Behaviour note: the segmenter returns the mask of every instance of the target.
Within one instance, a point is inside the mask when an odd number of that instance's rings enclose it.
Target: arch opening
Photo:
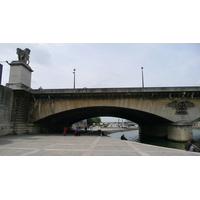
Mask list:
[[[47,117],[37,121],[34,123],[38,124],[49,132],[61,132],[64,126],[70,127],[73,124],[82,120],[94,117],[99,117],[103,116],[121,118],[134,122],[140,125],[146,125],[144,126],[155,124],[164,124],[171,123],[171,121],[167,119],[161,117],[154,114],[148,113],[143,111],[119,107],[98,106],[94,107],[88,107],[70,110],[61,112]]]

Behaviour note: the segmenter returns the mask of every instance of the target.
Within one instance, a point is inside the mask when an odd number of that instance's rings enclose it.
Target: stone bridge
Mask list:
[[[138,123],[140,129],[140,133],[162,137],[167,137],[172,140],[179,141],[185,141],[192,138],[192,122],[200,117],[200,87],[159,87],[157,88],[101,88],[93,89],[89,88],[77,89],[46,89],[30,90],[31,98],[29,118],[29,123],[35,124],[42,124],[48,126],[59,126],[70,125],[81,120],[98,116],[108,116],[124,118]]]
[[[184,141],[192,139],[192,123],[200,117],[200,87],[183,87],[133,88],[105,88],[61,89],[31,89],[31,75],[33,71],[29,65],[29,58],[30,50],[26,48],[22,50],[18,48],[17,51],[18,57],[18,61],[13,61],[9,63],[10,67],[9,83],[6,84],[6,87],[0,85],[0,135],[12,133],[17,134],[22,134],[28,132],[35,133],[41,131],[41,128],[50,128],[54,130],[62,129],[64,125],[69,127],[74,123],[84,119],[99,116],[110,116],[124,118],[132,121],[138,123],[140,129],[140,133],[162,137],[167,137],[172,140],[179,141]]]

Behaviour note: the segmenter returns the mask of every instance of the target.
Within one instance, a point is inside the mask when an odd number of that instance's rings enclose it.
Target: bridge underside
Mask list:
[[[192,135],[191,124],[173,124],[173,122],[169,120],[153,114],[138,110],[116,107],[100,106],[102,107],[89,107],[69,110],[52,115],[37,121],[34,123],[39,125],[44,130],[48,130],[48,132],[62,132],[64,126],[70,127],[73,124],[79,121],[90,118],[103,116],[116,117],[123,118],[134,122],[139,124],[139,130],[141,134],[150,135],[160,137],[166,137],[169,139],[177,141],[186,141],[192,139]]]
[[[53,132],[62,131],[63,126],[67,126],[69,127],[76,122],[93,117],[108,116],[122,118],[138,123],[140,128],[140,133],[162,137],[168,137],[168,139],[179,141],[184,141],[192,139],[192,122],[200,116],[200,108],[199,104],[200,92],[200,88],[119,88],[90,89],[87,88],[83,89],[76,89],[72,90],[68,89],[50,90],[32,90],[32,103],[29,118],[29,123],[39,124],[39,126],[50,128]]]
[[[144,125],[163,124],[173,123],[172,122],[159,116],[155,115],[145,112],[137,110],[115,107],[106,107],[100,106],[102,107],[91,107],[75,109],[63,112],[49,116],[34,123],[40,124],[45,127],[50,127],[51,131],[62,131],[63,126],[67,126],[70,127],[70,125],[79,121],[90,118],[95,117],[105,116],[123,118],[134,122],[138,124],[139,124],[140,127]]]
[[[122,118],[133,121],[139,124],[147,124],[156,122],[159,123],[168,123],[172,122],[168,120],[152,114],[137,110],[115,107],[104,107],[100,106],[102,107],[91,107],[75,109],[59,113],[38,121],[39,123],[43,121],[49,121],[49,120],[53,122],[61,122],[66,123],[67,120],[70,124],[72,124],[79,121],[93,117],[104,116],[117,117]]]

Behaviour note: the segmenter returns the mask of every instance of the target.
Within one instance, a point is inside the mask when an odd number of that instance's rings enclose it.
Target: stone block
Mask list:
[[[10,67],[9,84],[8,82],[7,86],[13,89],[20,89],[24,87],[25,86],[29,88],[31,87],[31,73],[34,71],[28,65],[22,62],[16,61],[14,61],[10,63]]]

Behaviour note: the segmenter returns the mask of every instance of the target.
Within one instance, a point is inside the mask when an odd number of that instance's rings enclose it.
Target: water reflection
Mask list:
[[[184,149],[185,143],[186,142],[178,142],[169,140],[166,138],[161,138],[143,135],[139,134],[139,131],[137,130],[133,130],[129,131],[126,131],[122,133],[123,132],[118,132],[110,134],[109,136],[115,138],[120,139],[120,138],[123,133],[128,140],[142,143],[154,145],[159,146],[174,148],[179,149]],[[193,144],[194,144],[199,147],[200,147],[200,129],[193,129],[193,140],[194,138]]]

